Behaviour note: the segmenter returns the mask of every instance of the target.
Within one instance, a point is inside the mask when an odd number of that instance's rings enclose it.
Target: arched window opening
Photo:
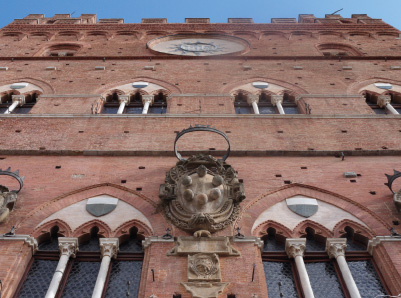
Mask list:
[[[264,251],[285,251],[285,237],[276,233],[276,229],[269,227],[267,230],[267,235],[262,238],[264,242]]]
[[[340,237],[342,238],[346,238],[347,240],[347,246],[346,250],[349,251],[365,251],[367,250],[368,238],[361,235],[357,233],[355,233],[354,229],[348,226],[346,226],[343,231],[347,232]]]
[[[106,96],[106,100],[103,106],[102,114],[116,114],[118,110],[119,106],[119,100],[118,93],[116,92],[112,92]]]
[[[392,106],[397,112],[401,114],[401,94],[397,92],[392,92],[394,91],[385,93],[385,95],[389,95],[391,99],[391,102],[390,102]]]
[[[152,106],[149,107],[148,114],[165,114],[167,105],[166,102],[166,95],[162,92],[160,92],[154,96],[154,101],[152,105]]]
[[[120,252],[143,252],[142,247],[142,240],[144,240],[144,236],[138,235],[138,230],[136,227],[132,227],[129,231],[129,234],[123,235],[120,240]]]
[[[42,235],[38,238],[39,245],[38,249],[41,251],[58,251],[58,237],[62,236],[59,232],[59,226],[55,226],[51,228],[49,233],[46,233]]]
[[[376,114],[386,114],[386,109],[382,108],[377,104],[378,96],[378,95],[372,92],[366,91],[362,94],[365,96],[365,101],[369,106],[375,113]]]
[[[283,101],[282,105],[285,112],[285,114],[299,114],[299,112],[297,104],[295,101],[295,96],[291,95],[287,92],[286,91],[283,95]]]
[[[44,56],[57,57],[68,57],[73,56],[80,50],[81,46],[76,44],[57,44],[59,45],[54,45],[46,49],[44,53]]]
[[[142,94],[138,91],[133,94],[130,95],[130,101],[128,105],[126,107],[124,113],[127,114],[141,114],[143,109],[142,96]]]
[[[99,230],[99,228],[97,227],[93,227],[90,231],[90,233],[83,235],[79,240],[79,250],[82,252],[98,252],[100,251],[99,242],[100,235],[98,234]]]
[[[249,105],[247,101],[247,97],[244,93],[240,92],[235,95],[234,103],[235,113],[238,114],[253,114],[253,110],[252,106]]]
[[[312,252],[313,251],[325,251],[325,248],[326,238],[320,235],[316,234],[315,230],[313,228],[307,227],[305,230],[306,234],[302,236],[302,238],[306,238],[306,251]]]
[[[264,92],[262,92],[259,97],[259,101],[258,106],[260,115],[261,114],[278,114],[278,111],[276,107],[274,106],[273,105],[271,101],[271,95]]]

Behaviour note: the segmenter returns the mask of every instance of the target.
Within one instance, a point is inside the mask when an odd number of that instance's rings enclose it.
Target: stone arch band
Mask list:
[[[230,153],[230,143],[228,138],[226,134],[219,130],[209,125],[195,125],[195,127],[190,126],[189,128],[185,129],[178,133],[177,134],[174,143],[174,151],[177,158],[181,161],[185,161],[185,160],[177,150],[177,143],[178,139],[184,135],[184,134],[192,132],[203,131],[209,132],[216,133],[222,136],[226,141],[228,145],[228,148],[222,159],[224,161],[227,159]]]

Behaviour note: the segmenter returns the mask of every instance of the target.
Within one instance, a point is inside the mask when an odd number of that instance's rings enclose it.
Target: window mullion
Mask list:
[[[291,260],[291,266],[293,274],[294,281],[295,283],[298,296],[299,297],[301,298],[305,298],[304,293],[300,279],[299,273],[297,269],[297,267],[295,263],[295,260]]]
[[[351,298],[349,291],[347,287],[344,279],[338,264],[336,260],[333,259],[332,261],[334,265],[334,268],[336,272],[339,282],[343,290],[343,292],[346,298]]]
[[[75,258],[76,259],[72,259],[70,258],[65,270],[57,292],[55,296],[55,298],[61,298],[68,280],[69,275],[73,266],[74,262],[79,261]]]

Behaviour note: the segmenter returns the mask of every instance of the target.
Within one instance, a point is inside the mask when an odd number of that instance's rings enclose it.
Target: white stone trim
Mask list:
[[[373,255],[373,251],[375,248],[375,247],[379,245],[383,242],[401,242],[401,236],[377,236],[373,238],[371,239],[373,240],[369,240],[368,245],[368,252],[372,255]]]

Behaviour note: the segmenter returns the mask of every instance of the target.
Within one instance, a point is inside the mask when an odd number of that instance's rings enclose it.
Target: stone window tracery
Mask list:
[[[300,239],[299,251],[303,260],[305,271],[300,270],[299,260],[295,262],[297,247],[297,238],[290,239],[295,250],[289,250],[288,239],[283,234],[272,227],[267,228],[266,235],[262,238],[265,242],[262,258],[269,297],[281,297],[280,293],[286,297],[313,297],[304,291],[305,285],[300,280],[304,279],[303,274],[307,274],[310,288],[314,297],[361,297],[354,296],[355,292],[349,280],[345,282],[344,264],[348,264],[358,289],[363,297],[374,297],[378,295],[387,295],[383,282],[376,271],[372,256],[367,253],[365,243],[368,239],[356,232],[351,226],[346,226],[341,237],[347,239],[331,238],[326,239],[323,235],[318,235],[314,229],[310,227],[304,228],[306,241]],[[371,285],[366,285],[362,280],[369,279]],[[341,255],[345,257],[343,261],[339,259]]]

